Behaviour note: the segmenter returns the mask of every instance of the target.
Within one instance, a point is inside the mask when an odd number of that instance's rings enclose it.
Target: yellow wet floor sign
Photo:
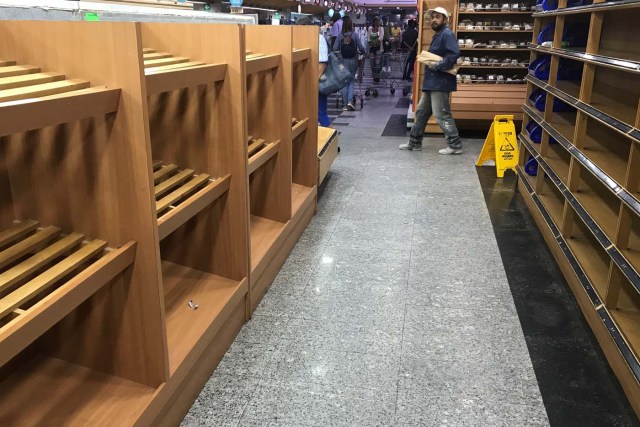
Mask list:
[[[495,160],[497,177],[503,177],[505,170],[510,169],[515,172],[515,168],[518,161],[518,148],[516,138],[515,127],[513,121],[513,115],[499,115],[495,116],[479,157],[475,166],[481,166],[488,160]]]

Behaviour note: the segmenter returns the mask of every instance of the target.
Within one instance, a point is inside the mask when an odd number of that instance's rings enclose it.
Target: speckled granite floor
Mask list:
[[[436,150],[445,146],[441,139],[425,140],[423,152],[400,152],[397,147],[405,138],[380,136],[390,114],[402,114],[406,109],[396,109],[397,96],[384,94],[348,119],[349,125],[341,128],[341,152],[319,193],[318,211],[250,322],[243,329],[184,420],[183,426],[418,426],[453,425],[530,426],[549,424],[474,165],[482,141],[468,141],[463,156],[440,157]]]

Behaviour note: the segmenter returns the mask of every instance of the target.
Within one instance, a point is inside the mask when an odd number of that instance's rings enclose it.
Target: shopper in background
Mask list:
[[[378,58],[381,53],[382,43],[384,36],[384,31],[379,18],[374,18],[373,25],[368,29],[369,39],[368,43],[369,47],[370,60],[373,79],[376,83],[380,81],[380,76],[381,68],[378,62]]]
[[[391,42],[394,49],[398,49],[400,46],[400,42],[402,31],[400,27],[397,22],[396,22],[390,30]]]
[[[325,38],[318,29],[319,43],[319,78],[321,79],[328,61],[329,47]],[[327,112],[328,96],[319,93],[318,110],[318,121],[319,125],[326,127],[330,125],[331,122]],[[296,21],[296,25],[314,25],[312,19],[306,16],[301,18]]]
[[[412,19],[408,23],[408,27],[402,35],[401,48],[408,51],[408,55],[403,72],[403,80],[411,80],[418,49],[417,45],[419,32],[416,28],[416,21]]]
[[[330,46],[334,46],[335,41],[337,38],[342,32],[343,20],[341,15],[337,13],[333,15],[332,19],[333,23],[331,27],[330,34]]]
[[[421,150],[424,131],[429,119],[433,114],[442,129],[447,140],[448,147],[438,151],[442,155],[458,154],[462,153],[462,146],[460,137],[450,109],[450,93],[456,90],[456,76],[445,72],[455,65],[460,53],[456,37],[447,25],[449,14],[442,6],[428,11],[427,15],[431,17],[431,27],[436,32],[433,37],[428,51],[443,58],[440,62],[429,63],[425,68],[425,72],[421,97],[415,113],[415,121],[410,133],[410,139],[408,143],[398,146],[402,150]]]
[[[332,49],[340,53],[343,60],[343,64],[355,77],[358,67],[358,52],[363,54],[366,52],[358,34],[354,31],[352,19],[347,16],[343,17],[342,32],[338,37]],[[354,111],[355,107],[353,103],[354,87],[354,81],[350,81],[341,91],[344,111]]]

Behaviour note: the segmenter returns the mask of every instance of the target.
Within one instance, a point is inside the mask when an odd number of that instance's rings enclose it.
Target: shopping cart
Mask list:
[[[372,83],[365,92],[366,96],[378,97],[378,89],[388,89],[392,95],[395,94],[396,88],[402,87],[403,96],[406,96],[410,91],[410,86],[403,81],[404,70],[408,60],[410,51],[403,49],[396,49],[389,52],[381,53],[370,58],[371,69],[373,76]]]

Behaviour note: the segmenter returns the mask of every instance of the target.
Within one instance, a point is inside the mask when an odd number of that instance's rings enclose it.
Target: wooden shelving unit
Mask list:
[[[17,22],[0,22],[0,93],[0,185],[4,187],[0,212],[0,425],[177,425],[261,298],[315,212],[317,165],[316,158],[317,31],[302,28],[294,51],[291,27],[153,23]],[[296,89],[309,105],[292,98],[295,61]]]
[[[248,160],[250,206],[250,298],[249,311],[253,312],[266,292],[306,226],[315,212],[316,197],[317,161],[315,148],[317,144],[317,105],[314,100],[317,96],[318,48],[317,29],[300,27],[246,27],[247,54],[246,59],[247,88]]]
[[[454,117],[459,120],[461,127],[472,127],[483,126],[497,114],[513,114],[516,120],[522,120],[520,106],[525,96],[527,86],[522,82],[527,72],[529,49],[518,44],[530,41],[533,30],[525,28],[525,24],[532,24],[531,10],[489,10],[485,8],[472,11],[463,10],[456,1],[454,15],[456,25],[452,27],[458,39],[464,41],[473,40],[473,44],[482,43],[488,46],[492,41],[499,46],[493,47],[478,47],[460,46],[462,62],[467,58],[471,59],[471,65],[464,65],[459,72],[458,90],[452,94],[451,104]],[[473,58],[493,59],[500,62],[494,66],[489,66],[473,61]],[[504,66],[505,59],[518,61],[520,65]],[[499,47],[501,41],[517,43],[511,47]],[[535,4],[530,2],[523,5],[529,9]],[[512,25],[519,25],[519,29],[513,30]]]
[[[616,2],[597,2],[588,6],[566,8],[566,0],[561,0],[557,11],[534,13],[536,33],[549,24],[555,24],[553,41],[550,46],[531,46],[531,61],[542,55],[550,55],[549,79],[543,81],[532,75],[527,76],[527,96],[537,89],[542,89],[546,94],[544,113],[527,102],[523,107],[525,128],[530,121],[538,123],[543,131],[541,144],[533,143],[525,129],[519,137],[521,150],[518,185],[524,198],[571,287],[606,356],[636,412],[640,414],[640,327],[640,239],[640,108],[640,64],[637,60],[638,40],[627,36],[635,31],[635,24],[640,18],[640,3],[624,1]],[[562,37],[577,23],[589,29],[586,47],[562,46]],[[557,78],[563,62],[568,60],[583,63],[583,70],[579,79],[565,80]],[[531,178],[524,170],[524,162],[531,156],[537,160],[539,167],[537,176]],[[574,108],[576,112],[556,112],[554,107],[559,101]],[[547,195],[554,192],[553,200]]]
[[[0,114],[3,118],[0,131],[3,194],[0,215],[0,265],[2,323],[0,327],[0,425],[96,425],[105,420],[118,425],[131,424],[149,404],[157,387],[167,380],[166,353],[160,284],[155,262],[157,239],[154,227],[155,214],[151,202],[151,183],[147,171],[146,130],[144,120],[144,104],[139,101],[144,88],[140,75],[141,65],[135,23],[23,22],[0,22],[0,35],[5,42],[0,47],[0,58],[10,61],[0,68]],[[65,48],[71,39],[75,49]]]

